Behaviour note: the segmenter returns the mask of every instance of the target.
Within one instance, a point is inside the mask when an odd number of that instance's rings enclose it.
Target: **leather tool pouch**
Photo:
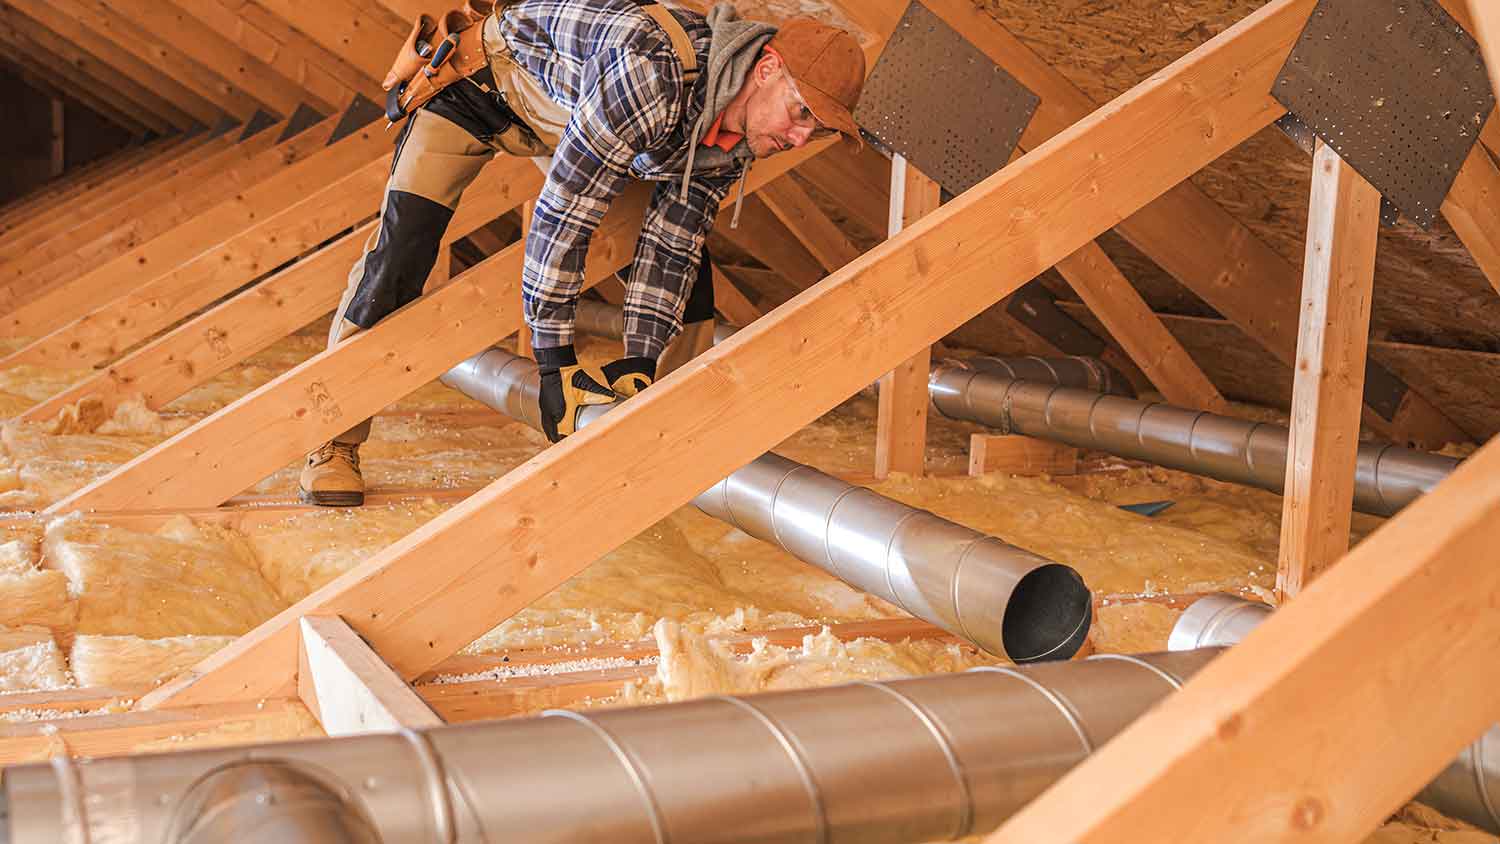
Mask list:
[[[516,60],[500,31],[499,14],[504,8],[520,0],[468,0],[463,9],[448,12],[436,23],[427,15],[419,19],[390,72],[398,79],[387,99],[387,118],[396,123],[422,106],[446,86],[462,80],[489,65],[496,91],[519,120],[488,142],[497,149],[516,156],[539,157],[552,155],[571,117],[571,112],[554,101],[536,78]],[[653,0],[636,0],[664,31],[684,69],[684,85],[693,86],[700,73],[697,54],[690,36],[666,8]],[[456,33],[456,49],[435,72],[416,50],[417,40],[426,40],[435,46]]]

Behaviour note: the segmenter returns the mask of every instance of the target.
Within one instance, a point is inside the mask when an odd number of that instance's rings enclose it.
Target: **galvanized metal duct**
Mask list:
[[[913,614],[1017,663],[1068,658],[1083,645],[1092,619],[1091,592],[1072,568],[1046,559],[970,529],[773,454],[765,454],[693,499],[698,508],[786,551],[852,585],[898,605]],[[442,382],[532,427],[539,427],[537,398],[540,382],[535,363],[494,347],[459,364],[442,377]],[[586,425],[608,408],[586,408],[581,421]]]
[[[78,766],[30,765],[4,769],[2,790],[12,809],[10,832],[16,842],[108,841],[112,844],[186,844],[173,830],[208,828],[216,813],[256,804],[262,820],[229,839],[244,844],[298,840],[256,834],[275,829],[290,806],[258,795],[218,791],[222,804],[190,799],[196,784],[252,759],[260,767],[284,768],[343,800],[348,829],[362,820],[385,842],[523,841],[533,844],[607,840],[613,844],[815,844],[911,842],[953,839],[992,830],[1212,659],[1214,651],[1134,657],[1113,657],[886,682],[583,713],[560,711],[534,718],[481,722],[412,732],[96,760]]]
[[[1415,798],[1450,816],[1475,825],[1493,834],[1500,835],[1500,724],[1496,724],[1469,746]],[[1272,607],[1229,595],[1215,595],[1198,600],[1184,612],[1172,630],[1168,647],[1173,651],[1190,652],[1196,648],[1232,646],[1272,614]]]
[[[1043,358],[1034,356],[1018,357],[977,356],[963,359],[947,359],[933,366],[951,366],[1021,380],[1089,390],[1134,398],[1136,394],[1134,388],[1121,372],[1098,358],[1076,356]],[[623,335],[623,309],[616,305],[585,299],[577,303],[575,328],[578,332],[619,340]],[[737,326],[719,322],[715,329],[715,343],[721,342],[741,329]]]
[[[1253,422],[1162,404],[1150,403],[1089,391],[1028,382],[952,366],[934,368],[929,390],[935,409],[949,418],[975,422],[1007,432],[1049,439],[1228,481],[1281,492],[1284,488],[1289,431],[1285,426]],[[1354,507],[1368,513],[1390,516],[1444,480],[1458,464],[1457,459],[1391,445],[1361,443],[1358,449]]]

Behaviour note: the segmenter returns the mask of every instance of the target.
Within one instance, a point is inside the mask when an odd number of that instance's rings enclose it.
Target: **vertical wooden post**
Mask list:
[[[919,476],[923,473],[928,409],[928,376],[931,363],[931,348],[926,348],[880,379],[877,420],[877,436],[874,475],[882,480],[892,472],[902,472]],[[889,235],[894,237],[907,225],[936,210],[940,203],[940,189],[937,183],[928,178],[899,155],[892,157]]]
[[[1379,222],[1380,193],[1320,141],[1314,159],[1279,561],[1277,592],[1283,598],[1290,597],[1347,552]]]
[[[54,96],[51,100],[51,144],[50,177],[55,179],[62,174],[66,168],[65,145],[65,105],[62,99]]]
[[[521,357],[534,358],[532,347],[532,333],[523,316],[517,335],[516,348],[516,354]],[[535,207],[535,200],[524,202],[519,211],[521,225],[521,234],[523,249],[530,230]],[[524,316],[524,304],[522,312]]]

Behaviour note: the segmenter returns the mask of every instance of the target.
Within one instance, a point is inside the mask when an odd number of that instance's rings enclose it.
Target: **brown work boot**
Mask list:
[[[309,454],[299,479],[299,497],[302,502],[322,506],[361,506],[364,502],[364,485],[359,463],[358,444],[341,443],[330,441]]]

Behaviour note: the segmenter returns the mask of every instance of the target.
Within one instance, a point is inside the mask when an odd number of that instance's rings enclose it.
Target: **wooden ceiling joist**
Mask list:
[[[1281,113],[1267,91],[1312,6],[1312,0],[1275,0],[1085,120],[680,369],[631,402],[542,454],[206,660],[198,669],[142,699],[145,706],[180,705],[277,696],[295,682],[298,618],[335,613],[349,622],[404,678],[416,676],[825,412],[1260,130]],[[258,437],[303,448],[435,373],[414,363],[434,345],[402,342],[402,336],[478,334],[472,323],[487,302],[454,296],[458,308],[418,314],[415,305],[324,355],[359,352],[358,371],[315,380],[324,391],[310,408],[303,394],[317,358],[157,449],[182,461],[169,470],[150,452],[59,507],[188,504],[185,493],[215,496],[250,475],[228,464],[262,451]],[[491,306],[506,316],[481,334],[502,335],[519,323],[514,262]],[[427,300],[429,307],[466,287],[462,277]],[[274,417],[245,412],[281,395]],[[449,357],[475,352],[472,342],[454,342]],[[305,409],[294,435],[286,425],[299,405]]]
[[[7,2],[0,5],[0,39],[19,56],[32,56],[37,65],[46,68],[71,87],[89,91],[121,111],[138,114],[153,125],[185,130],[205,122],[193,114],[178,107],[132,78],[114,70],[105,59],[87,50],[77,41],[58,34],[41,22],[23,14],[22,10]]]
[[[334,309],[345,286],[348,272],[377,229],[372,221],[203,314],[185,322],[76,385],[34,406],[19,418],[32,421],[47,421],[69,405],[87,401],[109,415],[124,400],[138,396],[155,410]],[[456,211],[443,242],[450,243],[462,232],[513,209],[541,189],[541,173],[528,161],[502,157],[488,165],[485,177],[502,186],[466,192]]]
[[[1500,568],[1473,563],[1492,558],[1500,536],[1500,442],[1493,442],[1465,461],[1445,482],[1397,515],[1247,637],[1077,767],[988,839],[986,844],[1028,844],[1044,840],[1098,844],[1123,841],[1362,841],[1488,727],[1500,719],[1500,673],[1493,671],[1493,654],[1500,641]]]
[[[214,125],[225,111],[170,76],[149,58],[144,59],[98,29],[99,23],[86,20],[89,16],[79,0],[5,0],[5,2],[53,33],[56,41],[70,42],[84,53],[92,56],[112,73],[146,91],[151,98],[167,103],[175,110],[206,126]]]
[[[210,288],[227,293],[378,210],[383,181],[378,168],[391,157],[391,137],[374,125],[285,167],[171,231],[129,251],[90,272],[58,286],[5,315],[2,327],[13,336],[52,334],[0,362],[0,367],[24,361],[74,362],[85,367],[106,361],[111,350],[149,335],[140,333],[148,323],[159,324],[168,312],[179,313],[187,300],[200,301]],[[128,324],[101,322],[86,315],[127,296],[137,309]],[[351,189],[373,181],[375,185],[363,194],[343,195],[336,185]],[[156,299],[166,289],[181,290],[186,298]],[[192,289],[187,280],[195,278],[200,286]],[[277,156],[274,149],[262,155]]]
[[[1167,272],[1288,366],[1295,364],[1301,271],[1190,182],[1185,181],[1116,226],[1118,232]],[[970,0],[924,0],[924,5],[964,35],[992,59],[1042,99],[1021,140],[1021,148],[1031,150],[1093,112],[1097,104]],[[1392,440],[1438,447],[1448,442],[1467,442],[1470,436],[1414,390],[1408,390],[1393,420],[1368,407],[1364,423]],[[862,0],[840,3],[841,9],[873,31],[888,32],[893,28],[908,4],[903,0]]]

